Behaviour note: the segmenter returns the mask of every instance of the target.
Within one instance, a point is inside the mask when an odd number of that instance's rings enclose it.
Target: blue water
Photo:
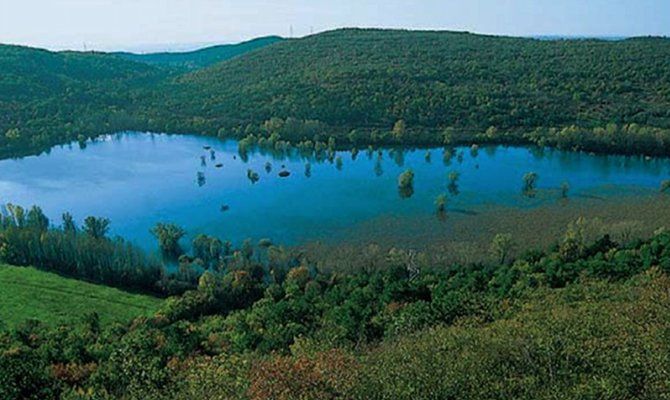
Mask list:
[[[112,222],[112,234],[123,236],[146,248],[155,248],[155,242],[148,230],[158,222],[172,222],[185,227],[190,234],[205,233],[238,243],[246,238],[269,238],[276,242],[291,244],[341,237],[356,226],[386,216],[423,216],[435,213],[434,198],[447,190],[447,174],[452,171],[460,172],[459,195],[449,194],[449,212],[461,212],[491,205],[532,207],[556,201],[561,183],[567,181],[570,185],[570,196],[612,196],[658,189],[661,180],[670,178],[670,163],[663,159],[646,160],[639,157],[600,156],[546,149],[503,147],[481,148],[475,158],[469,148],[457,148],[449,166],[443,162],[443,149],[383,150],[381,160],[376,152],[370,157],[362,150],[354,161],[350,152],[337,152],[344,162],[340,171],[335,163],[306,159],[296,154],[286,158],[251,151],[246,161],[239,156],[237,142],[197,136],[132,133],[124,133],[98,139],[82,148],[77,144],[55,147],[47,154],[0,162],[0,203],[12,203],[27,206],[38,204],[57,225],[62,213],[69,210],[80,223],[88,215],[108,217]],[[397,176],[410,167],[415,173],[414,195],[407,199],[400,198],[397,187]],[[522,176],[531,170],[539,175],[537,197],[530,199],[521,196]],[[260,180],[253,185],[247,177],[248,168],[258,172]],[[278,176],[282,165],[292,174],[285,179]],[[216,158],[212,161],[204,146],[213,146]],[[305,164],[311,162],[311,177],[305,177]],[[272,162],[272,171],[266,174],[265,163]],[[425,158],[427,150],[431,153],[430,163]],[[198,182],[198,173],[202,174],[204,181]],[[462,162],[458,161],[457,153],[462,153]],[[201,156],[205,156],[206,165],[202,165]],[[222,212],[223,204],[230,208]]]

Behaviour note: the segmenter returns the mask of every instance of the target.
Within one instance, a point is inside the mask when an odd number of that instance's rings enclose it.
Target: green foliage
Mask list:
[[[398,177],[398,187],[399,193],[401,198],[408,198],[412,196],[414,192],[414,173],[410,168],[402,173]]]
[[[179,65],[196,68],[233,55],[223,48],[185,54],[139,56],[47,51],[15,46],[0,46],[0,157],[42,152],[55,144],[74,141],[85,147],[87,138],[126,130],[186,132],[242,138],[253,135],[255,143],[268,142],[280,148],[287,143],[311,142],[315,149],[332,149],[336,146],[382,144],[530,143],[597,152],[660,155],[670,154],[670,108],[667,99],[670,41],[663,38],[640,38],[618,41],[578,40],[542,41],[532,39],[485,36],[466,33],[344,29],[293,40],[280,41],[189,73],[178,72]],[[138,58],[150,63],[178,65],[177,69],[131,61],[122,57]]]
[[[157,223],[155,227],[151,229],[151,233],[158,239],[159,247],[164,254],[175,257],[180,255],[182,251],[179,242],[186,234],[186,231],[178,225],[169,223]]]

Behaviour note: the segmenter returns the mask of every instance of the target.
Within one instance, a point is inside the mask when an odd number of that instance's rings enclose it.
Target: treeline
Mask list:
[[[13,46],[0,46],[0,153],[2,157],[38,152],[56,144],[124,130],[206,134],[241,138],[267,130],[290,142],[336,140],[340,146],[379,144],[443,144],[446,137],[458,144],[486,141],[509,143],[547,142],[594,151],[668,155],[667,140],[670,121],[670,40],[663,38],[641,38],[618,41],[582,40],[545,41],[521,38],[497,37],[460,33],[345,29],[277,43],[187,74],[98,53],[55,53]]]
[[[5,207],[7,213],[0,213],[0,262],[18,266],[34,266],[40,269],[71,277],[125,289],[153,293],[164,293],[169,277],[160,262],[147,256],[141,249],[120,238],[108,238],[110,220],[88,216],[81,227],[77,226],[72,216],[68,213],[63,214],[61,226],[53,226],[39,207],[35,206],[27,210],[19,206],[10,204]]]
[[[583,397],[658,398],[670,393],[666,377],[657,371],[670,360],[670,348],[664,339],[669,320],[670,233],[660,232],[650,239],[620,244],[605,235],[593,243],[585,240],[585,220],[572,223],[551,252],[530,251],[513,260],[508,255],[508,240],[494,240],[491,250],[499,262],[435,267],[423,253],[394,249],[365,258],[365,268],[350,274],[325,270],[304,257],[269,245],[263,252],[239,254],[239,262],[222,269],[212,268],[199,277],[198,289],[170,299],[153,318],[140,318],[125,326],[103,327],[95,314],[70,329],[50,329],[34,321],[0,335],[0,392],[3,398],[136,399],[228,398],[233,399],[380,399],[449,398],[578,398]],[[203,265],[204,260],[183,256],[181,263]],[[209,247],[201,237],[201,251]],[[271,268],[261,268],[266,259]]]

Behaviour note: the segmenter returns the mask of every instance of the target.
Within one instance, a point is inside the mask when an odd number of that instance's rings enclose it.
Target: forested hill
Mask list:
[[[129,129],[137,123],[130,115],[136,111],[138,93],[167,78],[167,73],[151,66],[121,59],[108,54],[72,52],[53,52],[25,47],[0,45],[0,136],[0,156],[17,155],[45,149],[51,145],[120,129]]]
[[[502,130],[533,129],[537,127],[562,127],[573,124],[590,127],[629,123],[670,128],[670,39],[643,38],[620,41],[583,40],[562,40],[554,41],[477,35],[464,33],[345,29],[284,42],[249,55],[179,78],[178,95],[170,109],[180,118],[193,114],[215,120],[218,125],[263,121],[275,117],[318,120],[337,127],[390,129],[397,120],[404,120],[408,127],[437,128],[455,127],[468,131],[483,131],[492,126]]]
[[[269,36],[251,40],[237,44],[214,46],[188,52],[167,52],[144,54],[137,54],[124,52],[115,54],[120,57],[129,60],[141,62],[154,65],[190,70],[206,67],[232,58],[243,54],[250,51],[264,47],[282,40],[282,38],[275,36]]]
[[[148,64],[153,62],[204,65],[212,61],[210,50],[137,63],[112,54],[66,52],[56,53],[15,46],[0,46],[0,158],[41,151],[52,145],[125,129],[199,133],[226,136],[266,135],[292,141],[325,140],[334,135],[339,146],[378,144],[430,144],[482,142],[531,143],[606,152],[670,155],[670,38],[640,38],[618,41],[586,40],[544,40],[476,35],[467,33],[344,29],[297,39],[283,40],[191,72]],[[275,39],[269,38],[240,45],[234,49],[249,48]],[[226,52],[219,48],[217,58]]]

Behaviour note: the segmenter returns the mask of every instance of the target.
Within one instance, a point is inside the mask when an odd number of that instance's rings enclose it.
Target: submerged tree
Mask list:
[[[670,191],[670,180],[665,180],[661,182],[660,188],[660,192],[663,193]]]
[[[529,197],[534,197],[536,193],[536,187],[538,179],[538,174],[534,172],[529,172],[524,175],[523,178],[522,195]]]
[[[305,169],[304,173],[307,178],[311,177],[312,174],[311,169],[311,165],[309,162],[305,164]]]
[[[568,197],[568,193],[570,189],[570,186],[568,182],[563,182],[561,185],[561,198],[565,199]]]
[[[451,171],[448,175],[448,188],[449,192],[453,195],[458,195],[459,193],[458,185],[458,181],[460,177],[460,173],[456,171]]]
[[[401,198],[408,198],[412,196],[414,192],[413,181],[414,183],[414,172],[410,169],[409,169],[399,175],[398,180],[398,185],[399,193]]]
[[[443,194],[438,195],[435,201],[436,211],[439,217],[443,217],[442,218],[446,216],[447,208],[447,204],[448,200],[447,195],[443,193]]]
[[[343,166],[343,161],[341,156],[337,156],[336,161],[336,167],[338,170],[342,170]]]
[[[253,185],[254,184],[260,180],[260,175],[256,172],[250,169],[248,169],[247,172],[247,177],[250,181]]]
[[[160,249],[165,255],[174,256],[178,256],[181,252],[181,248],[178,241],[185,236],[186,232],[184,229],[175,224],[169,223],[159,223],[149,231],[158,239]]]
[[[266,162],[264,167],[266,172],[267,173],[269,174],[272,170],[272,165],[269,161],[267,162]]]
[[[430,151],[427,151],[425,154],[424,158],[427,163],[431,163],[431,161],[432,155]]]

